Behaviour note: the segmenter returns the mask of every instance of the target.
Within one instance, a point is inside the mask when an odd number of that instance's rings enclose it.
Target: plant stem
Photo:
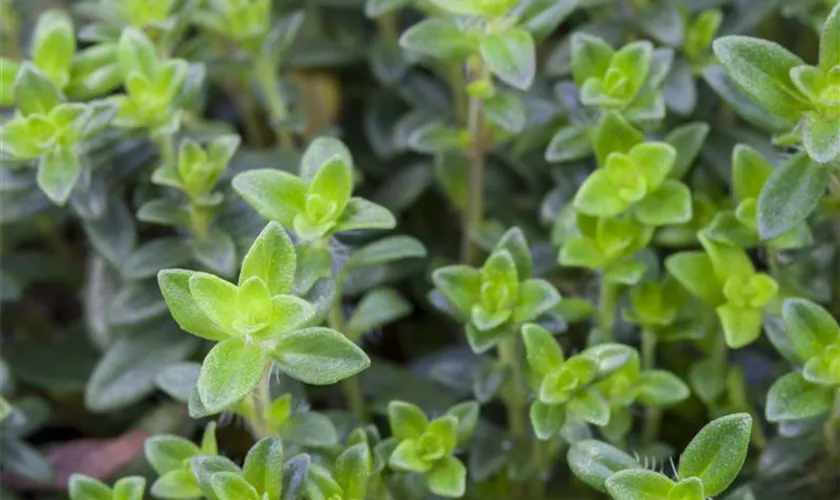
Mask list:
[[[177,157],[175,149],[174,140],[173,136],[167,134],[153,133],[152,137],[158,149],[161,162],[163,165],[175,168],[177,165]]]
[[[834,406],[831,414],[825,425],[825,437],[827,449],[830,457],[833,462],[837,462],[840,461],[840,392],[835,397]]]
[[[253,414],[250,420],[250,424],[255,437],[259,438],[267,436],[271,434],[271,430],[268,423],[265,418],[266,412],[271,404],[271,400],[270,387],[272,363],[269,363],[264,372],[257,386],[251,394],[251,401],[253,410]]]
[[[264,55],[259,55],[254,58],[255,69],[254,67],[256,81],[265,97],[269,115],[278,142],[283,149],[294,149],[294,141],[286,123],[288,119],[288,109],[284,98],[279,89],[279,83],[273,61],[268,57]]]
[[[208,237],[211,218],[207,208],[191,200],[189,208],[191,230],[196,239],[200,241],[204,240]]]
[[[618,285],[606,282],[602,275],[597,317],[597,327],[599,331],[599,342],[610,342],[614,337],[613,328],[614,330],[619,294],[619,289]]]
[[[462,238],[462,261],[466,264],[477,265],[480,254],[480,248],[472,242],[471,236],[473,231],[481,225],[483,218],[483,209],[485,154],[485,131],[482,101],[479,97],[470,96],[468,104],[468,130],[471,140],[471,147],[469,153],[468,190],[466,204],[464,208]],[[482,78],[483,64],[479,62],[477,68],[473,68],[471,78],[475,79]]]
[[[499,360],[502,364],[510,367],[511,373],[504,398],[508,413],[508,421],[512,437],[519,443],[526,443],[528,436],[527,424],[525,419],[524,408],[527,396],[523,390],[522,376],[518,360],[518,338],[512,335],[500,343],[498,349]]]
[[[655,363],[657,340],[656,334],[654,330],[650,328],[642,328],[642,343],[641,347],[642,367],[644,371],[655,369]],[[645,446],[650,446],[655,442],[659,434],[659,429],[662,417],[662,410],[658,408],[650,407],[646,409],[646,417],[643,428],[642,441]]]

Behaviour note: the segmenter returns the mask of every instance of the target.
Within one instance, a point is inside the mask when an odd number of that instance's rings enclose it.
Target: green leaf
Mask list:
[[[342,487],[345,497],[350,498],[364,498],[367,490],[369,477],[371,473],[371,463],[372,459],[370,449],[367,443],[358,443],[343,451],[336,460],[336,478]]]
[[[265,437],[257,442],[248,452],[243,467],[243,478],[263,497],[279,499],[282,489],[282,478],[278,471],[282,470],[285,460],[283,443],[280,437]]]
[[[144,444],[144,451],[146,459],[149,462],[156,473],[161,476],[175,470],[183,469],[189,459],[201,453],[197,445],[186,439],[172,435],[157,435],[147,439]]]
[[[606,486],[609,493],[614,500],[669,500],[669,493],[675,483],[662,474],[642,469],[626,469],[618,472],[606,480]]]
[[[671,490],[668,497],[672,499],[689,500],[701,500],[705,498],[704,490],[704,486],[701,480],[696,477],[690,477],[679,481]]]
[[[143,500],[146,484],[146,480],[144,477],[134,476],[119,479],[115,484],[113,490],[113,496],[112,500]]]
[[[655,226],[686,223],[692,219],[692,203],[690,189],[684,183],[671,179],[666,179],[660,188],[644,198],[637,207],[636,214],[641,222],[648,225]]]
[[[352,193],[353,185],[353,179],[352,166],[343,158],[339,155],[336,155],[326,161],[315,174],[310,183],[309,188],[309,196],[314,195],[318,195],[328,202],[334,204],[336,216],[341,213],[349,200]],[[331,215],[330,220],[335,219]]]
[[[202,313],[225,331],[230,332],[234,331],[233,325],[239,314],[237,310],[237,297],[239,293],[236,286],[212,274],[197,272],[191,275],[189,279],[189,290],[196,304]]]
[[[224,231],[218,228],[214,228],[206,238],[193,240],[193,255],[197,261],[213,272],[227,277],[234,275],[237,266],[236,247],[231,235]]]
[[[395,290],[391,288],[377,288],[367,293],[358,304],[347,325],[346,332],[351,339],[358,341],[364,333],[370,332],[410,315],[414,307]]]
[[[322,448],[329,448],[335,446],[338,442],[339,437],[335,428],[331,420],[324,414],[313,412],[307,412],[305,413],[296,413],[292,415],[284,422],[280,431],[280,436],[292,443],[307,447]]]
[[[552,138],[546,150],[545,157],[546,161],[551,162],[570,162],[584,159],[592,155],[593,149],[590,127],[583,125],[571,125],[562,128],[557,131]]]
[[[70,68],[76,48],[76,40],[72,20],[66,11],[54,9],[45,11],[39,16],[33,32],[31,43],[31,58],[41,71],[47,75],[58,88],[64,88],[68,83],[70,76]]]
[[[830,170],[813,162],[804,154],[800,153],[788,160],[775,170],[762,190],[758,200],[757,216],[759,234],[764,241],[778,237],[794,228],[798,224],[804,221],[817,208],[825,193],[830,179]]]
[[[355,197],[350,199],[346,206],[344,211],[332,231],[337,232],[350,231],[360,229],[393,229],[396,225],[396,221],[392,213],[385,208],[362,198]]]
[[[196,342],[194,338],[182,335],[170,328],[158,327],[146,331],[136,332],[123,336],[111,345],[100,360],[93,372],[85,389],[85,406],[93,412],[108,412],[123,408],[143,399],[155,390],[155,378],[165,367],[185,359],[196,349]]]
[[[788,340],[799,357],[804,360],[809,359],[822,353],[824,349],[830,345],[840,343],[840,327],[830,313],[817,304],[803,298],[787,298],[783,305],[782,313],[786,329],[785,336]]]
[[[771,422],[785,422],[809,419],[828,413],[832,407],[837,389],[811,383],[805,379],[801,373],[790,373],[776,380],[771,387],[767,395],[767,403],[765,409],[766,418]]]
[[[466,468],[462,462],[457,458],[453,456],[448,456],[436,463],[427,474],[427,483],[431,492],[437,495],[447,498],[459,498],[464,495],[466,488],[466,479],[467,473]]]
[[[218,413],[232,406],[248,394],[256,385],[263,375],[268,357],[260,346],[252,343],[247,338],[230,338],[219,343],[210,351],[204,360],[197,384],[199,396],[207,411],[211,413]]]
[[[71,500],[112,500],[112,491],[103,483],[97,480],[81,474],[72,474],[69,480],[69,494]]]
[[[269,220],[278,222],[285,227],[293,227],[296,215],[305,211],[305,199],[308,187],[305,181],[289,173],[277,170],[263,169],[256,169],[238,174],[233,180],[232,184],[237,193],[263,217]]]
[[[608,70],[615,51],[602,39],[583,32],[575,32],[571,39],[571,60],[573,77],[576,84],[580,87],[591,78],[602,78]]]
[[[561,296],[555,287],[545,280],[541,279],[528,279],[521,283],[519,292],[520,294],[520,304],[516,309],[512,318],[515,323],[521,323],[534,320],[557,305],[561,301]]]
[[[391,401],[388,405],[388,417],[392,433],[396,439],[401,441],[418,438],[425,432],[429,425],[429,421],[426,415],[420,408],[413,404],[401,401]]]
[[[572,444],[567,454],[567,461],[572,472],[588,485],[601,492],[606,492],[606,482],[610,477],[619,472],[628,469],[637,469],[641,467],[635,459],[621,450],[601,441],[591,440],[582,440]]]
[[[594,144],[594,148],[599,164],[605,165],[610,154],[615,153],[628,153],[636,146],[644,141],[644,135],[637,129],[628,123],[618,112],[613,111],[608,113],[604,116],[595,133]]]
[[[676,159],[672,168],[668,175],[674,179],[681,179],[686,175],[695,161],[701,150],[710,130],[709,125],[705,123],[695,122],[675,128],[666,136],[665,141],[673,147],[676,151]]]
[[[717,307],[716,311],[720,320],[726,341],[727,346],[733,349],[742,348],[754,342],[760,336],[762,321],[762,314],[761,310],[747,307],[740,307],[730,303]]]
[[[678,470],[680,478],[698,477],[702,483],[705,496],[714,496],[725,490],[737,477],[744,463],[748,450],[752,425],[752,417],[746,413],[739,413],[719,418],[706,425],[692,440],[681,455]]]
[[[81,173],[81,164],[77,153],[70,147],[59,147],[49,152],[42,157],[38,167],[37,182],[42,191],[54,202],[58,204],[66,203]]]
[[[457,418],[456,437],[456,446],[463,447],[471,440],[475,433],[479,421],[480,407],[479,403],[475,401],[468,401],[458,404],[450,408],[445,414]]]
[[[189,280],[196,272],[179,269],[168,269],[158,272],[158,283],[171,314],[181,329],[194,335],[211,340],[222,341],[231,335],[220,327],[206,315],[202,311],[190,292],[189,287]]]
[[[582,0],[536,0],[529,3],[526,7],[520,18],[520,26],[531,32],[535,39],[540,40],[551,34],[580,4]]]
[[[50,80],[43,75],[34,65],[28,62],[24,62],[17,73],[14,86],[16,109],[20,111],[23,116],[38,115],[46,115],[56,107],[62,100],[61,95]]]
[[[151,493],[154,497],[177,500],[185,500],[200,497],[202,494],[196,481],[189,469],[185,468],[181,468],[169,472],[159,477],[153,484],[151,488]]]
[[[743,36],[727,36],[716,40],[713,45],[714,52],[733,80],[754,100],[766,109],[783,118],[791,120],[798,120],[808,105],[791,81],[789,73],[792,68],[803,65],[803,61],[776,43]]]
[[[725,374],[719,367],[720,364],[711,359],[704,359],[694,363],[689,370],[689,381],[693,391],[698,397],[702,401],[708,404],[712,403],[724,392],[726,383]]]
[[[639,402],[645,405],[654,407],[665,406],[670,406],[686,399],[690,396],[690,391],[688,386],[678,377],[669,371],[661,370],[652,370],[642,373],[638,382],[638,394],[637,398]]]
[[[816,112],[811,112],[806,115],[803,133],[803,143],[808,154],[813,160],[819,163],[828,163],[832,161],[840,155],[840,124],[836,118],[832,116],[825,116]]]
[[[835,368],[836,360],[840,359],[840,345],[831,345],[820,355],[812,358],[806,363],[803,369],[803,377],[810,382],[817,384],[829,386],[836,386],[840,385],[840,373]]]
[[[830,71],[834,66],[840,66],[840,7],[835,6],[831,11],[824,23],[822,29],[820,48],[819,63],[821,69],[826,72]]]
[[[600,269],[607,263],[608,258],[602,251],[594,240],[587,238],[572,238],[565,243],[561,248],[558,258],[559,263],[563,266],[572,267],[582,267],[592,269]]]
[[[343,142],[338,139],[331,137],[318,137],[308,145],[301,159],[300,172],[301,178],[308,183],[314,179],[320,169],[327,163],[337,156],[348,166],[353,167],[353,160],[350,152]]]
[[[280,369],[288,375],[307,384],[318,385],[332,384],[356,374],[367,368],[371,364],[368,356],[357,346],[340,333],[327,328],[309,328],[284,334],[278,339],[272,354]]]
[[[190,460],[190,469],[198,484],[201,494],[209,500],[226,500],[219,497],[216,493],[211,482],[215,475],[221,473],[229,473],[240,474],[241,472],[237,466],[230,460],[221,456],[198,456]]]
[[[527,90],[532,85],[536,70],[536,57],[534,39],[528,31],[518,28],[511,28],[501,33],[485,35],[480,41],[480,50],[485,63],[490,71],[505,83],[521,90]]]
[[[352,252],[345,265],[346,270],[356,269],[383,264],[397,260],[412,258],[422,258],[426,256],[426,250],[424,246],[418,239],[408,236],[397,235],[384,238],[364,246]]]
[[[296,254],[294,246],[284,228],[276,222],[270,222],[263,230],[254,242],[243,260],[239,278],[240,286],[251,277],[258,277],[266,284],[272,296],[289,292],[292,288],[294,281],[296,266]]]
[[[581,393],[572,398],[567,404],[567,409],[570,416],[593,424],[599,426],[607,425],[610,419],[610,408],[608,403],[598,389],[592,388]]]
[[[468,316],[470,313],[473,305],[478,301],[481,287],[481,277],[480,272],[476,269],[468,266],[460,265],[449,266],[435,270],[432,275],[432,279],[435,286],[458,311]]]
[[[433,17],[424,20],[412,26],[401,35],[399,42],[404,49],[438,59],[449,60],[462,60],[471,54],[475,48],[471,40],[453,18],[443,17]]]
[[[595,217],[613,217],[621,213],[629,206],[630,202],[626,201],[620,197],[614,183],[606,169],[599,169],[588,176],[577,192],[573,201],[575,209],[587,215]]]
[[[220,500],[260,500],[259,494],[248,482],[236,473],[232,472],[219,472],[209,476],[209,483],[213,491]]]
[[[429,0],[431,3],[447,12],[463,15],[474,16],[486,16],[491,17],[496,16],[500,16],[506,12],[516,2],[509,0]]]
[[[425,472],[431,469],[431,464],[420,457],[417,440],[413,439],[409,439],[400,442],[391,454],[388,462],[390,467],[400,471]]]
[[[117,60],[124,79],[128,79],[129,75],[137,75],[149,82],[155,82],[157,79],[159,63],[154,45],[144,32],[131,26],[122,31],[118,45]]]
[[[772,174],[773,168],[763,155],[748,145],[738,144],[733,151],[732,166],[732,187],[735,197],[741,201],[753,198],[758,199],[762,189]]]
[[[562,364],[564,360],[564,356],[561,347],[549,331],[542,327],[536,324],[527,324],[522,327],[522,333],[528,364],[541,379],[549,373],[559,368]]]
[[[704,252],[681,252],[668,257],[665,261],[665,266],[670,274],[693,295],[712,305],[721,304],[724,300],[721,285],[717,282],[714,268],[711,259]]]
[[[566,407],[560,404],[554,405],[535,400],[531,404],[529,412],[529,417],[535,434],[538,439],[545,441],[550,439],[557,435],[565,422],[566,418]]]
[[[497,93],[483,102],[483,112],[486,118],[510,134],[519,134],[524,129],[527,119],[527,111],[525,103],[519,96],[511,92],[495,92]]]

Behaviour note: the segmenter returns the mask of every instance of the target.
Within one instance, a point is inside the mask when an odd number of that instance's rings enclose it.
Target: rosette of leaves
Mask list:
[[[38,161],[37,183],[41,190],[56,204],[66,203],[82,172],[83,162],[80,157],[84,152],[84,141],[99,131],[110,115],[108,107],[89,103],[68,103],[52,82],[30,63],[24,63],[17,75],[14,86],[16,115],[0,128],[0,151],[9,159],[23,161]]]
[[[143,500],[146,483],[146,479],[140,476],[133,476],[121,478],[114,484],[113,488],[98,480],[81,474],[73,474],[69,479],[69,492],[70,500]]]
[[[777,282],[766,273],[758,272],[747,254],[739,248],[714,242],[702,233],[699,237],[705,251],[680,252],[667,258],[665,264],[668,271],[690,293],[715,308],[728,346],[732,348],[741,348],[756,341],[761,333],[764,310],[776,296],[779,288]]]
[[[732,169],[732,192],[736,206],[735,210],[726,210],[718,213],[704,232],[711,240],[748,249],[760,243],[758,230],[757,213],[758,199],[763,188],[772,174],[773,166],[757,151],[749,146],[740,144],[733,150]],[[814,241],[807,223],[801,222],[787,232],[764,243],[770,248],[779,249],[794,249],[808,246]]]
[[[618,110],[630,120],[641,120],[662,119],[665,114],[665,104],[659,88],[662,84],[670,66],[673,54],[669,52],[666,57],[661,58],[665,63],[655,59],[653,44],[648,41],[635,41],[615,51],[603,38],[583,33],[575,33],[572,37],[571,59],[572,75],[580,90],[580,102],[586,106],[596,106],[604,110]]]
[[[271,0],[212,0],[203,8],[199,9],[192,13],[192,20],[201,27],[225,37],[244,46],[250,43],[261,42],[268,34],[271,28]]]
[[[580,441],[572,445],[568,453],[570,468],[579,478],[594,488],[608,494],[615,500],[665,499],[674,500],[703,500],[724,492],[737,477],[745,461],[748,450],[753,419],[747,413],[738,413],[719,418],[706,425],[691,441],[680,456],[675,480],[662,473],[644,469],[629,455],[605,443],[589,440]]]
[[[638,353],[634,350],[630,350],[630,359],[626,364],[598,384],[598,388],[609,404],[609,421],[602,429],[602,433],[612,441],[619,442],[632,428],[632,407],[637,403],[649,408],[661,408],[674,405],[688,398],[691,394],[688,386],[677,376],[670,371],[658,369],[642,369]]]
[[[59,91],[74,99],[86,100],[106,94],[116,89],[121,83],[120,73],[116,63],[116,46],[112,44],[98,45],[76,52],[76,39],[72,20],[66,11],[59,10],[47,10],[40,14],[33,30],[30,48],[30,64],[37,68],[52,84]],[[15,81],[24,62],[16,61],[6,57],[0,57],[0,106],[12,106],[15,102]]]
[[[202,495],[196,478],[190,466],[190,462],[193,458],[201,456],[218,456],[218,449],[215,432],[216,424],[212,422],[205,427],[200,446],[188,440],[178,436],[165,434],[157,435],[147,439],[144,444],[145,457],[158,477],[152,485],[150,492],[155,498],[174,500],[186,498],[196,498]]]
[[[225,457],[215,455],[200,455],[189,459],[190,468],[197,482],[201,496],[209,500],[259,500],[269,498],[300,498],[304,492],[304,482],[309,473],[311,462],[309,455],[301,454],[289,458],[281,439],[277,437],[266,437],[257,442],[248,452],[241,468]]]
[[[249,394],[264,376],[274,362],[283,373],[309,384],[331,384],[368,368],[370,361],[363,351],[339,332],[325,328],[303,328],[316,315],[313,305],[291,294],[296,267],[295,248],[282,226],[272,221],[259,235],[243,260],[238,286],[210,274],[183,270],[163,270],[158,277],[161,290],[173,317],[182,329],[194,335],[217,342],[203,362],[197,385],[198,396],[208,414],[224,411]]]
[[[603,279],[608,283],[632,285],[641,279],[647,266],[642,262],[635,259],[634,255],[647,246],[654,234],[654,228],[641,223],[633,217],[625,216],[614,218],[595,218],[582,214],[576,214],[576,233],[562,243],[557,259],[562,266],[585,268],[602,272]]]
[[[770,422],[786,422],[803,420],[820,416],[830,412],[835,404],[840,404],[840,326],[830,313],[820,306],[806,299],[790,298],[784,302],[782,313],[784,324],[783,334],[773,342],[779,351],[795,364],[801,366],[803,370],[782,376],[773,383],[767,395],[766,416]],[[826,436],[833,434],[836,441],[838,428],[827,427]]]
[[[657,226],[689,222],[692,215],[691,191],[684,183],[668,177],[677,160],[677,150],[667,142],[644,142],[641,133],[631,128],[618,114],[612,113],[605,117],[597,132],[595,149],[601,167],[594,171],[579,188],[573,202],[576,210],[589,216],[607,218],[630,212],[644,225]],[[626,132],[626,135],[616,136],[611,134]]]
[[[644,331],[652,332],[660,340],[676,340],[681,337],[679,332],[683,326],[680,317],[681,308],[685,302],[686,296],[685,289],[672,276],[667,276],[659,281],[648,279],[637,284],[630,289],[628,295],[629,307],[622,311],[623,318],[627,321],[638,326]]]
[[[187,61],[180,59],[161,60],[153,43],[144,32],[132,27],[127,27],[123,31],[118,43],[117,61],[120,69],[126,94],[111,98],[118,107],[118,112],[113,125],[125,128],[147,128],[156,136],[168,136],[177,131],[180,125],[180,114],[177,108],[177,99],[190,69]]]
[[[432,278],[436,288],[454,310],[455,315],[465,324],[467,339],[473,351],[477,353],[485,352],[506,338],[516,334],[522,324],[535,320],[558,304],[561,299],[558,291],[544,279],[532,278],[533,262],[530,249],[521,230],[513,227],[504,234],[480,269],[464,265],[447,266],[434,271]]]
[[[536,324],[527,324],[521,329],[530,373],[527,379],[536,396],[530,407],[530,419],[536,436],[541,440],[549,440],[557,434],[567,420],[581,421],[604,427],[610,420],[610,407],[599,386],[599,382],[612,375],[631,360],[632,348],[618,344],[603,344],[588,349],[582,353],[565,359],[562,349],[548,330]]]
[[[308,147],[302,159],[299,177],[283,171],[266,169],[256,169],[237,175],[233,181],[233,187],[260,215],[269,220],[278,222],[294,230],[297,236],[304,241],[323,241],[334,233],[363,229],[390,229],[397,225],[393,215],[383,207],[359,197],[352,197],[353,183],[353,163],[349,151],[340,141],[330,138],[318,138]]]
[[[817,208],[824,195],[840,151],[840,60],[840,5],[836,5],[823,26],[818,66],[811,66],[776,43],[743,36],[729,36],[718,39],[714,44],[715,53],[732,80],[754,101],[765,110],[784,120],[793,127],[792,132],[775,140],[785,145],[802,145],[807,156],[803,154],[796,156],[773,173],[758,200],[758,226],[761,237],[765,240],[777,237],[791,230]]]
[[[752,98],[766,109],[781,117],[798,123],[794,136],[801,136],[803,146],[813,160],[822,164],[831,162],[840,155],[840,60],[840,49],[837,44],[840,39],[840,6],[835,6],[825,23],[822,31],[818,66],[807,65],[798,57],[777,44],[758,39],[739,36],[724,37],[715,42],[715,53],[734,81]]]
[[[205,149],[189,138],[181,142],[176,165],[163,164],[153,172],[152,181],[157,184],[174,188],[182,192],[188,200],[187,211],[191,227],[197,238],[202,239],[206,237],[209,230],[210,219],[208,211],[220,204],[223,198],[221,194],[213,192],[219,177],[227,167],[240,143],[239,135],[224,135],[213,139]]]
[[[401,401],[391,401],[388,406],[388,417],[395,446],[388,459],[388,466],[397,471],[422,473],[425,477],[426,483],[431,493],[448,498],[461,498],[465,493],[467,472],[464,463],[453,454],[468,443],[474,433],[478,418],[478,407],[476,403],[463,403],[452,408],[444,415],[431,421],[419,407],[410,403]]]

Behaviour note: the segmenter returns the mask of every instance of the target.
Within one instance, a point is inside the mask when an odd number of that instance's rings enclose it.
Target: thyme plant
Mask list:
[[[840,9],[837,0],[769,1],[689,0],[0,0],[0,494],[4,499],[139,500],[412,500],[417,499],[824,500],[840,498]]]

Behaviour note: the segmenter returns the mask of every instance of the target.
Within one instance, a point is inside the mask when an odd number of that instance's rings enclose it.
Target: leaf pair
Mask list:
[[[828,311],[816,304],[804,299],[792,298],[785,301],[782,312],[785,326],[785,331],[781,342],[776,342],[777,348],[787,357],[803,365],[802,373],[792,373],[777,379],[768,392],[766,411],[768,420],[775,422],[795,421],[815,417],[831,411],[840,383],[840,327]]]
[[[217,455],[218,451],[215,433],[215,423],[210,423],[205,429],[200,447],[190,441],[178,436],[170,435],[158,435],[146,440],[144,450],[146,458],[159,477],[152,485],[151,494],[158,498],[168,499],[193,498],[201,495],[201,491],[190,466],[190,461],[196,457]]]
[[[529,324],[521,328],[530,372],[529,382],[537,396],[530,409],[530,419],[536,435],[540,440],[548,440],[557,434],[568,418],[603,426],[610,422],[610,406],[596,383],[619,370],[632,359],[632,349],[618,344],[603,344],[589,349],[566,360],[560,346],[548,331],[536,324]]]
[[[305,241],[320,240],[338,232],[362,229],[391,229],[396,223],[392,214],[385,208],[361,198],[351,197],[353,185],[352,160],[346,148],[340,141],[329,138],[318,138],[310,145],[302,160],[300,177],[278,170],[258,169],[239,174],[233,180],[234,189],[263,217],[294,229],[298,237]]]
[[[118,43],[117,50],[117,60],[122,76],[126,94],[112,98],[119,108],[115,122],[116,126],[128,128],[149,128],[157,133],[167,135],[177,130],[179,123],[179,118],[176,112],[176,100],[186,79],[189,67],[187,62],[180,59],[160,60],[154,45],[145,33],[135,28],[125,28]]]
[[[17,115],[0,129],[0,151],[18,160],[39,160],[37,182],[42,191],[56,204],[65,204],[81,174],[82,164],[80,157],[81,142],[100,128],[110,117],[110,108],[96,104],[65,103],[63,96],[53,84],[30,63],[24,63],[17,75],[14,86]]]
[[[434,494],[449,498],[457,498],[464,495],[466,487],[466,467],[453,453],[457,448],[466,444],[476,427],[478,416],[478,407],[476,403],[466,403],[453,408],[445,415],[430,422],[428,418],[420,408],[412,404],[399,401],[391,401],[388,406],[388,416],[393,435],[398,442],[389,459],[389,466],[397,470],[423,473],[430,491]]]
[[[564,266],[588,268],[594,270],[602,270],[605,282],[631,285],[637,283],[642,277],[646,269],[645,264],[633,259],[633,255],[643,249],[651,241],[654,231],[653,226],[644,225],[633,217],[627,216],[612,218],[594,218],[580,213],[576,216],[578,235],[571,238],[562,245],[558,257],[559,263]]]
[[[535,319],[555,306],[561,299],[556,289],[545,280],[530,278],[533,266],[531,252],[520,229],[514,227],[503,236],[480,270],[463,264],[436,269],[432,278],[437,289],[456,310],[466,324],[468,341],[475,352],[484,352],[497,344],[505,337],[510,335],[522,324]]]
[[[146,482],[145,478],[138,476],[132,476],[123,478],[117,481],[112,489],[100,481],[90,477],[80,474],[73,474],[69,480],[69,495],[71,500],[142,500],[144,497],[144,493]]]
[[[641,498],[677,500],[703,500],[723,492],[735,479],[744,463],[748,449],[752,423],[752,419],[747,413],[739,413],[719,418],[706,425],[692,440],[681,455],[677,472],[679,480],[675,482],[663,474],[638,468],[622,460],[617,465],[625,468],[609,476],[604,484],[611,497],[616,500],[637,500]]]
[[[840,50],[837,41],[840,36],[840,6],[835,6],[825,22],[821,38],[819,66],[811,66],[776,43],[743,36],[729,36],[717,40],[714,45],[716,55],[734,81],[755,101],[765,109],[787,120],[800,122],[799,129],[804,147],[810,157],[817,163],[830,163],[840,155],[840,74]]]
[[[182,329],[197,336],[219,342],[205,358],[198,381],[198,394],[207,412],[216,413],[229,407],[247,395],[264,375],[272,358],[284,372],[297,379],[312,384],[330,384],[363,370],[371,363],[365,353],[340,333],[326,328],[302,328],[314,315],[314,309],[308,302],[289,294],[292,290],[296,265],[295,249],[284,229],[278,223],[270,223],[258,237],[244,258],[238,287],[212,275],[184,270],[164,270],[159,275],[159,284],[171,313]]]
[[[209,203],[213,201],[208,195],[215,185],[219,177],[228,165],[240,143],[239,135],[225,135],[214,139],[205,150],[196,142],[190,139],[186,139],[181,143],[177,160],[177,165],[162,165],[156,169],[152,177],[154,183],[170,186],[185,192],[191,199]]]
[[[755,341],[761,332],[763,314],[761,310],[777,296],[778,284],[766,273],[757,273],[751,261],[745,252],[739,248],[713,242],[703,234],[699,235],[706,252],[683,252],[670,256],[665,263],[669,273],[693,295],[714,306],[723,329],[727,345],[733,348],[743,347]]]

